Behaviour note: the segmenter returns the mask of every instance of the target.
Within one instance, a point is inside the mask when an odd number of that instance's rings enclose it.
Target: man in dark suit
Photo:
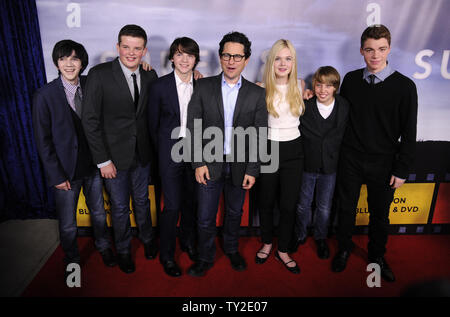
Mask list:
[[[33,126],[37,149],[46,173],[48,185],[53,187],[57,214],[59,222],[60,240],[65,256],[64,261],[66,265],[70,263],[80,263],[80,256],[77,243],[76,209],[80,191],[82,187],[90,213],[93,227],[96,248],[100,251],[105,265],[110,266],[116,265],[116,259],[111,249],[107,228],[102,189],[102,181],[98,170],[94,165],[82,127],[80,118],[81,110],[81,101],[85,86],[85,76],[79,76],[88,65],[88,54],[82,45],[71,40],[62,40],[55,44],[52,54],[53,61],[58,70],[60,76],[35,92],[33,103]]]
[[[164,202],[164,207],[160,217],[160,260],[167,275],[176,277],[181,275],[181,270],[174,259],[176,240],[176,231],[179,212],[181,211],[180,228],[180,241],[181,249],[187,252],[193,262],[197,257],[196,244],[196,226],[195,181],[194,174],[190,162],[179,162],[174,160],[171,154],[174,143],[186,141],[186,123],[188,106],[194,87],[194,80],[193,71],[199,60],[199,45],[193,40],[186,37],[174,39],[170,47],[168,59],[172,62],[173,72],[160,78],[152,84],[149,96],[149,127],[153,142],[158,148],[159,173],[161,180]]]
[[[117,47],[119,57],[111,62],[102,63],[91,69],[88,75],[86,86],[86,95],[83,105],[82,121],[93,157],[94,161],[100,169],[102,176],[105,180],[105,186],[111,201],[111,213],[120,270],[129,273],[134,272],[135,266],[131,256],[131,231],[129,213],[129,203],[131,194],[139,238],[144,245],[144,251],[147,259],[155,259],[157,252],[157,247],[153,234],[148,195],[148,187],[153,151],[148,129],[147,110],[149,84],[157,78],[155,71],[145,72],[139,66],[142,58],[146,53],[147,36],[144,30],[136,25],[126,25],[119,32]]]
[[[203,276],[213,265],[215,255],[216,219],[220,196],[223,190],[226,208],[223,234],[224,244],[224,250],[231,263],[233,269],[240,271],[247,269],[245,259],[239,254],[238,248],[239,232],[243,205],[245,198],[246,191],[253,186],[260,170],[260,164],[258,160],[251,160],[249,142],[239,145],[234,141],[241,137],[235,128],[243,129],[267,127],[268,114],[266,109],[265,94],[264,89],[244,79],[241,74],[248,62],[251,54],[251,43],[243,33],[233,32],[225,35],[220,43],[219,51],[220,61],[223,73],[217,76],[199,80],[189,104],[187,126],[193,139],[192,146],[192,165],[195,170],[195,176],[198,183],[198,230],[199,260],[188,270],[188,274],[195,276]],[[214,140],[219,145],[215,150],[213,157],[203,157],[203,152],[211,148],[207,136],[198,143],[195,139],[195,135],[211,133],[213,129],[220,137]]]

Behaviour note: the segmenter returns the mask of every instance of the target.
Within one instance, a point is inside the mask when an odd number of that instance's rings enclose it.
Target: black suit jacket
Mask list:
[[[58,77],[46,85],[40,88],[34,93],[32,115],[33,126],[37,149],[45,170],[48,185],[53,186],[60,184],[67,180],[71,180],[74,176],[77,161],[78,145],[78,140],[71,112],[70,106],[68,103],[61,78]],[[84,95],[86,76],[80,76],[80,84]]]
[[[147,72],[140,69],[141,86],[137,111],[135,108],[132,96],[117,57],[114,61],[100,64],[89,70],[83,102],[82,121],[93,157],[94,163],[98,164],[110,160],[114,163],[117,169],[124,170],[130,168],[136,147],[141,163],[146,164],[153,158],[154,152],[152,143],[149,134],[147,115],[148,94],[151,82],[157,79],[157,75],[154,70]]]
[[[197,145],[194,139],[194,119],[202,119],[202,128],[201,135],[209,127],[218,127],[225,136],[224,121],[224,110],[221,87],[222,79],[222,74],[198,80],[197,84],[188,107],[188,113],[187,126],[190,131],[192,138],[192,155],[193,159],[201,153],[205,147],[211,140],[203,138],[201,144]],[[235,107],[233,119],[233,128],[241,127],[245,129],[249,127],[256,127],[258,134],[260,127],[267,127],[268,115],[265,99],[265,90],[255,84],[248,81],[242,77],[242,86],[240,87]],[[249,159],[249,144],[247,141],[244,149],[232,148],[232,155],[235,159],[238,153],[245,153],[246,162],[236,162],[231,163],[231,171],[233,184],[236,186],[241,186],[245,174],[256,177],[259,175],[260,169],[259,155],[257,155],[257,161],[252,163]],[[223,163],[215,161],[206,163],[205,159],[198,163],[193,160],[192,165],[194,169],[206,165],[208,168],[211,180],[216,180],[221,176]],[[234,134],[233,138],[236,142],[236,137]],[[222,141],[222,152],[223,150],[223,139]]]
[[[309,172],[317,172],[316,167],[321,165],[322,172],[327,174],[336,172],[341,144],[348,120],[349,108],[349,103],[342,97],[336,94],[333,112],[336,112],[336,124],[323,135],[320,133],[319,120],[321,115],[317,107],[316,100],[318,99],[315,97],[305,101],[305,112],[301,119],[300,129],[302,137],[305,156],[305,170]]]
[[[148,101],[148,118],[150,133],[153,143],[157,147],[159,163],[159,169],[162,176],[166,172],[172,162],[171,155],[172,146],[179,141],[178,138],[172,139],[171,136],[173,129],[180,127],[180,110],[175,77],[174,72],[172,72],[155,80],[151,86]],[[194,80],[194,88],[197,82]]]

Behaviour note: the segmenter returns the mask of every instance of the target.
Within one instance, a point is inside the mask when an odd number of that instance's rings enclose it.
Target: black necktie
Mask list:
[[[74,98],[74,102],[75,110],[76,114],[81,118],[82,104],[81,91],[80,93],[81,88],[79,87],[78,87],[75,94]]]
[[[138,104],[139,100],[139,91],[136,78],[136,74],[134,72],[131,76],[133,77],[134,93],[134,100],[135,108],[137,109]]]
[[[372,74],[367,77],[369,77],[369,81],[371,85],[374,85],[375,83],[375,76],[376,75]]]

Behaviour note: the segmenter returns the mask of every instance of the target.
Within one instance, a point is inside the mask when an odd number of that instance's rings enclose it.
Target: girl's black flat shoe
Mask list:
[[[300,273],[300,269],[297,264],[294,260],[289,261],[285,263],[280,257],[278,252],[275,252],[275,258],[284,264],[284,265],[288,271],[295,274],[299,274]],[[296,265],[293,267],[289,267],[288,264],[292,262],[294,262]]]

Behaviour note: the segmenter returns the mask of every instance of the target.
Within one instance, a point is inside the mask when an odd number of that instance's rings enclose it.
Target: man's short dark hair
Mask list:
[[[363,48],[365,41],[370,38],[378,40],[385,37],[390,47],[391,41],[391,35],[389,29],[385,26],[381,24],[375,24],[370,26],[365,29],[361,36],[361,48]]]
[[[131,24],[130,24],[123,26],[118,35],[118,42],[120,46],[121,40],[121,36],[128,36],[140,38],[144,39],[144,47],[146,47],[147,41],[147,35],[144,29],[141,27],[137,25]]]
[[[251,55],[251,43],[245,34],[238,32],[233,31],[229,33],[224,36],[220,42],[219,47],[219,56],[221,56],[223,52],[224,46],[227,42],[233,42],[242,44],[244,47],[244,54],[246,59],[250,57]]]
[[[195,56],[195,59],[194,70],[200,60],[199,51],[199,47],[196,41],[190,38],[186,37],[182,37],[180,38],[176,38],[172,43],[169,50],[169,54],[168,59],[171,60],[177,51],[191,55]],[[172,62],[172,68],[174,68],[174,64]]]
[[[89,62],[88,58],[88,54],[86,50],[83,45],[72,40],[66,40],[62,40],[56,43],[53,49],[52,56],[53,62],[58,69],[58,60],[63,57],[68,57],[72,55],[72,52],[75,52],[75,56],[80,59],[81,63],[81,69],[80,74],[85,70]],[[57,73],[60,73],[59,68]]]

